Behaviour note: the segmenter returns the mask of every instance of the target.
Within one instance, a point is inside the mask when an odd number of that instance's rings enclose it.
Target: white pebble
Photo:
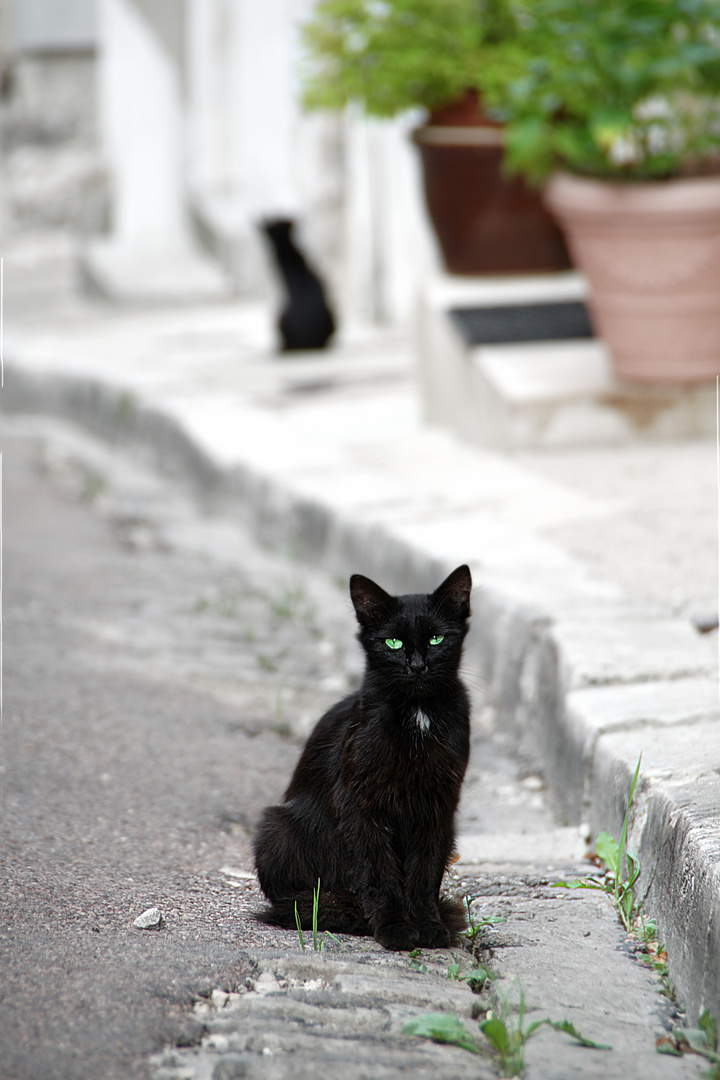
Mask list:
[[[163,917],[160,911],[156,906],[145,910],[145,911],[135,919],[133,924],[136,928],[143,929],[159,929],[164,923]]]

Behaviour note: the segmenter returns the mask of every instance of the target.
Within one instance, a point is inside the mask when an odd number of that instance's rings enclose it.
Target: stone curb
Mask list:
[[[309,486],[275,468],[259,469],[256,462],[226,461],[188,422],[182,404],[157,405],[119,383],[78,374],[48,373],[12,360],[6,364],[2,406],[6,412],[43,412],[78,422],[110,442],[140,446],[154,456],[157,465],[190,483],[208,507],[241,517],[262,544],[284,549],[333,573],[347,574],[359,568],[398,592],[429,588],[465,558],[481,585],[474,599],[474,628],[468,641],[468,657],[480,668],[490,702],[540,762],[551,795],[567,823],[586,822],[594,835],[603,828],[618,838],[637,757],[643,754],[631,843],[641,856],[648,910],[657,918],[659,937],[667,943],[671,975],[691,1021],[705,1008],[720,1015],[720,776],[711,763],[720,759],[720,730],[714,645],[698,636],[689,625],[627,601],[545,547],[521,536],[518,557],[509,561],[502,534],[487,548],[476,518],[433,515],[363,514],[350,503],[333,501],[338,484],[352,485],[347,475]]]

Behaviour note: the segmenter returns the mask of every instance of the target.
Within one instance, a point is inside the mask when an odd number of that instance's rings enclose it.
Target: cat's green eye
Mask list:
[[[385,644],[392,650],[398,650],[402,648],[403,644],[402,640],[389,638],[385,640]]]
[[[444,635],[435,635],[429,639],[429,645],[437,645],[441,643],[444,639]]]

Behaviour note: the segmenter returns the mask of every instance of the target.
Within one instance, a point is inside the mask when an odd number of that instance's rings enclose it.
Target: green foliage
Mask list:
[[[524,1068],[524,1047],[526,1042],[543,1027],[548,1027],[554,1030],[568,1034],[581,1045],[592,1049],[609,1050],[610,1046],[593,1042],[580,1034],[569,1020],[555,1021],[545,1018],[526,1024],[525,1019],[526,1010],[524,996],[521,989],[517,1005],[514,1008],[508,998],[500,997],[499,1015],[490,1016],[480,1023],[480,1029],[495,1053],[500,1074],[505,1077],[519,1076]]]
[[[507,920],[498,916],[482,916],[478,918],[474,914],[468,897],[466,895],[465,902],[467,912],[468,928],[461,933],[465,946],[471,954],[475,955],[477,951],[481,946],[488,931]]]
[[[609,1050],[609,1046],[593,1042],[580,1034],[569,1020],[555,1021],[545,1018],[526,1024],[524,995],[521,990],[517,1006],[513,1006],[507,998],[500,997],[499,1015],[489,1015],[477,1025],[485,1040],[485,1049],[491,1053],[497,1064],[500,1074],[505,1077],[519,1076],[524,1066],[524,1045],[542,1026],[568,1034],[582,1046],[600,1050]],[[456,1014],[434,1013],[422,1015],[404,1025],[403,1032],[445,1043],[456,1045],[473,1053],[483,1053],[483,1044],[467,1031],[463,1023]]]
[[[646,920],[641,915],[640,924],[634,931],[635,935],[640,941],[641,950],[645,955],[645,960],[651,967],[660,980],[660,993],[672,999],[674,995],[674,983],[670,976],[669,971],[667,953],[664,945],[658,940],[656,922],[650,919]]]
[[[720,151],[720,4],[715,0],[526,0],[521,38],[523,76],[511,78],[490,94],[507,119],[506,162],[511,171],[520,171],[533,181],[541,183],[556,166],[595,177],[646,179],[696,171]]]
[[[619,843],[607,833],[601,831],[596,840],[596,854],[604,865],[605,873],[602,879],[586,878],[565,882],[556,882],[557,886],[572,889],[587,889],[603,892],[611,900],[626,931],[630,934],[642,920],[642,902],[637,895],[636,888],[641,872],[640,861],[627,850],[629,819],[641,763],[640,756],[631,784]]]
[[[498,52],[495,47],[499,41],[511,41],[519,33],[511,0],[320,0],[303,30],[306,55],[304,66],[304,104],[311,109],[339,109],[354,101],[361,102],[368,114],[385,118],[417,106],[431,109],[461,96],[466,90],[504,83],[520,73],[513,50]]]
[[[298,910],[297,901],[295,901],[294,908],[294,913],[296,926],[299,937],[301,947],[304,952],[305,948],[306,948],[302,930],[301,921]]]
[[[480,994],[489,980],[494,980],[495,976],[488,968],[482,965],[474,965],[469,972],[462,972],[463,965],[460,961],[448,966],[447,974],[449,979],[453,981],[466,982],[473,993]]]
[[[588,176],[627,179],[667,177],[709,168],[720,151],[720,4],[715,0],[320,0],[305,27],[304,100],[307,107],[338,109],[357,100],[371,116],[388,117],[418,105],[431,109],[474,89],[506,124],[506,165],[540,184],[557,166]]]
[[[482,965],[478,965],[469,972],[460,977],[466,982],[473,993],[480,994],[485,987],[487,982],[495,980],[495,975],[486,967]]]
[[[645,918],[642,900],[636,895],[641,869],[640,861],[627,850],[629,819],[641,763],[640,756],[631,784],[619,843],[607,833],[601,831],[596,840],[595,851],[604,868],[604,876],[600,879],[590,877],[568,882],[556,882],[557,886],[573,889],[588,889],[602,892],[610,899],[625,930],[639,941],[641,953],[661,981],[660,992],[672,999],[675,987],[669,973],[667,955],[664,945],[658,941],[656,921]]]
[[[313,947],[314,951],[322,951],[324,947],[324,941],[326,937],[329,937],[338,945],[342,944],[328,929],[318,938],[318,916],[320,889],[320,879],[318,879],[317,886],[313,891],[312,922],[312,929]],[[295,922],[302,950],[304,951],[306,947],[303,935],[301,921],[296,900],[294,907]]]
[[[423,974],[427,974],[428,970],[427,966],[421,961],[421,950],[417,948],[410,951],[409,956],[412,970]]]
[[[472,1053],[481,1053],[480,1043],[468,1034],[461,1020],[456,1014],[444,1013],[423,1014],[408,1022],[403,1026],[402,1033],[430,1039],[435,1042],[456,1045]]]
[[[706,1010],[699,1018],[697,1028],[675,1028],[669,1036],[664,1036],[657,1040],[656,1049],[661,1053],[679,1056],[686,1053],[692,1053],[703,1057],[710,1063],[710,1067],[702,1074],[705,1080],[720,1080],[720,1053],[718,1053],[718,1030],[717,1019]]]

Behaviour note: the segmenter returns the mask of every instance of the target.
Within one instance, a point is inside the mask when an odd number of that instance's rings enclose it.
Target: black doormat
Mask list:
[[[468,345],[590,338],[594,336],[585,304],[580,301],[571,301],[489,307],[463,308],[450,309],[449,315]]]

